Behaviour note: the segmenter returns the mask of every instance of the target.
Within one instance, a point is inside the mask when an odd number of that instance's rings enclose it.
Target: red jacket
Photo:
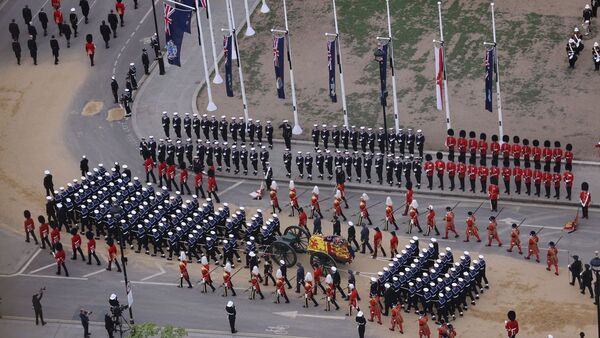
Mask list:
[[[506,181],[510,181],[511,175],[512,175],[512,171],[509,167],[505,167],[502,170],[502,174],[505,182]]]
[[[202,172],[199,172],[195,174],[194,183],[195,183],[195,187],[201,187],[202,185],[203,180],[203,176]]]
[[[479,140],[478,144],[478,148],[482,157],[486,155],[487,153],[488,147],[488,143],[484,140]]]
[[[187,169],[182,169],[180,172],[180,183],[188,182],[187,181],[188,177],[188,173]]]
[[[95,50],[96,48],[94,43],[92,42],[87,42],[85,46],[85,48],[87,55],[93,55],[95,54]]]
[[[207,187],[208,192],[211,192],[216,190],[217,186],[216,177],[214,176],[209,176],[208,181],[208,189]]]
[[[57,264],[61,264],[65,262],[65,259],[66,255],[64,250],[61,250],[54,253],[54,257]]]
[[[560,162],[562,158],[563,154],[563,152],[561,148],[555,148],[552,153],[552,155],[554,159],[556,162]]]
[[[406,204],[410,206],[413,200],[413,191],[412,189],[408,189],[406,192],[405,197]]]
[[[154,167],[154,163],[152,159],[150,157],[144,161],[144,163],[145,171],[148,172],[152,171],[153,167]]]
[[[117,248],[115,244],[110,245],[107,250],[108,251],[109,259],[110,260],[116,259],[117,253]]]
[[[376,231],[373,238],[374,243],[376,246],[381,244],[382,238],[382,232],[380,231]]]
[[[499,194],[499,190],[498,186],[494,184],[490,184],[490,185],[488,188],[488,195],[491,201],[492,200],[498,200]]]
[[[523,173],[523,169],[519,168],[521,167],[516,167],[514,168],[513,169],[513,173],[514,179],[516,182],[520,182],[522,179]]]
[[[426,175],[430,177],[433,176],[434,166],[434,164],[430,161],[426,161],[424,165],[424,170],[425,168]]]
[[[453,150],[455,148],[456,144],[456,138],[452,136],[447,136],[445,144],[446,146],[449,150]]]
[[[160,162],[158,166],[158,172],[159,176],[162,176],[166,174],[166,170],[167,166],[166,162],[162,161],[164,162]]]
[[[445,170],[445,162],[442,160],[437,160],[435,163],[435,167],[438,174],[443,174]]]
[[[88,239],[87,246],[88,252],[95,252],[96,244],[95,239],[93,238],[89,240]]]
[[[531,151],[531,147],[527,145],[523,145],[522,147],[521,145],[521,149],[523,156],[524,159],[529,159],[531,155],[532,149]]]
[[[60,232],[58,228],[59,227],[55,227],[51,232],[50,237],[51,237],[51,241],[52,243],[56,243],[60,241]]]
[[[492,178],[498,178],[500,173],[500,169],[496,166],[491,166],[489,170],[490,176]]]
[[[554,174],[553,175],[554,186],[559,188],[562,181],[562,177],[560,173],[556,173]]]
[[[573,156],[573,152],[571,151],[565,151],[564,155],[565,161],[568,164],[572,164]]]
[[[449,176],[455,176],[456,172],[456,164],[453,162],[448,162],[446,163],[446,167]]]
[[[569,171],[566,171],[563,176],[565,184],[568,187],[572,187],[574,178],[573,174]]]
[[[492,142],[490,145],[490,147],[492,154],[497,156],[499,154],[500,150],[500,144],[497,142]]]
[[[80,247],[81,245],[81,236],[78,234],[76,234],[71,237],[71,242],[73,250]]]
[[[525,178],[525,182],[530,184],[533,176],[533,171],[529,168],[525,168],[523,171],[524,176]]]
[[[458,139],[457,143],[459,151],[460,152],[466,152],[466,150],[468,143],[466,139],[461,137],[459,138]]]
[[[513,144],[511,148],[511,151],[513,155],[513,158],[517,158],[516,159],[520,158],[521,154],[521,146],[518,144]]]
[[[547,172],[546,171],[543,175],[543,179],[545,187],[546,186],[550,186],[552,182],[553,178],[553,175],[551,173]]]
[[[51,3],[53,8],[58,9],[60,6],[60,0],[52,0]]]
[[[551,161],[552,157],[553,154],[552,149],[548,148],[549,147],[544,147],[542,151],[542,155],[544,159],[544,161]]]
[[[457,167],[457,170],[460,178],[464,178],[466,175],[467,170],[467,166],[463,163],[459,163]]]
[[[63,22],[63,14],[60,10],[56,9],[53,14],[55,24],[62,24]]]
[[[34,231],[35,227],[35,226],[34,222],[32,218],[29,218],[24,221],[24,229],[26,232],[29,231]]]
[[[482,166],[478,168],[478,174],[480,177],[480,179],[487,179],[487,177],[489,172],[487,167]]]
[[[474,165],[469,165],[467,169],[468,173],[470,179],[475,180],[477,176],[478,172],[478,170],[476,166]]]
[[[580,202],[582,206],[587,207],[591,204],[591,195],[590,193],[586,191],[582,191],[581,193],[580,191]]]
[[[48,223],[42,223],[39,228],[39,233],[41,238],[47,237],[49,232],[49,227]]]
[[[125,7],[124,3],[120,2],[121,3],[117,2],[115,5],[115,9],[117,14],[122,15],[124,15]]]
[[[399,241],[397,236],[392,236],[392,238],[390,240],[390,247],[392,250],[396,250],[398,246]]]
[[[516,335],[519,331],[519,326],[517,321],[515,320],[510,320],[512,321],[507,321],[505,325],[505,328],[507,332],[508,337],[512,337]]]
[[[537,184],[541,184],[541,182],[543,178],[543,173],[539,170],[535,169],[533,173],[534,183]]]
[[[509,157],[511,153],[511,147],[510,143],[503,143],[500,147],[500,149],[503,155],[503,157]]]
[[[478,141],[475,139],[469,139],[468,142],[468,147],[470,152],[476,152],[477,150]]]
[[[532,147],[532,153],[534,161],[539,161],[541,158],[541,149],[538,147]]]
[[[172,165],[169,165],[166,172],[168,179],[173,180],[175,178],[176,174],[176,169],[174,164],[170,164]]]
[[[303,211],[301,212],[300,212],[298,216],[299,218],[299,226],[304,227],[308,226],[307,225],[307,216],[305,212]]]

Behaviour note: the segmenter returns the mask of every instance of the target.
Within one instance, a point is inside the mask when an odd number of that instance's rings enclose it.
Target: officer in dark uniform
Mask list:
[[[221,116],[221,120],[219,122],[218,127],[221,135],[221,139],[225,142],[227,142],[228,138],[228,133],[227,135],[229,125],[226,119],[226,116]]]
[[[125,89],[125,90],[121,97],[120,102],[122,105],[125,111],[125,117],[127,117],[131,116],[131,108],[130,103],[131,105],[131,99],[129,89]]]
[[[81,0],[79,1],[79,5],[81,8],[82,14],[84,17],[84,23],[87,24],[88,24],[89,20],[88,19],[90,8],[88,0]]]
[[[19,42],[15,40],[15,41],[12,42],[12,48],[16,58],[17,58],[17,64],[20,65],[21,57],[21,50],[22,52],[21,46]]]
[[[314,124],[313,127],[311,134],[312,139],[314,144],[315,149],[317,149],[319,146],[320,132],[320,130],[317,124]]]
[[[331,137],[334,144],[334,146],[337,150],[339,148],[340,140],[340,132],[337,126],[338,125],[333,125],[332,128],[331,133]]]
[[[184,146],[184,150],[185,156],[188,161],[188,163],[192,164],[193,160],[194,152],[194,146],[191,138],[187,138]]]
[[[247,129],[246,124],[243,117],[239,117],[237,126],[238,125],[237,129],[239,133],[240,140],[242,143],[246,143],[246,135]]]
[[[307,173],[307,178],[308,180],[312,180],[312,176],[313,158],[310,152],[306,152],[305,154],[304,161]]]
[[[375,163],[375,169],[377,177],[377,182],[380,184],[384,183],[383,182],[383,172],[384,162],[383,155],[382,153],[378,153],[376,154]]]
[[[72,32],[71,28],[68,24],[64,23],[63,22],[60,29],[63,35],[64,35],[67,42],[67,48],[70,48],[70,41]]]
[[[372,129],[373,128],[368,128],[367,135],[367,140],[368,148],[370,152],[374,153],[375,149],[375,146],[376,136]]]
[[[237,143],[238,135],[238,125],[236,119],[236,117],[232,117],[229,126],[229,131],[231,134],[231,138],[232,136],[233,143]]]
[[[327,125],[325,124],[324,123],[321,127],[321,138],[323,142],[323,148],[326,149],[328,148],[328,144],[330,135],[330,131],[327,129]]]
[[[180,117],[179,116],[178,112],[174,112],[173,115],[172,122],[173,128],[175,132],[177,138],[180,139],[181,137],[181,126],[182,122]]]
[[[330,150],[326,150],[325,159],[325,166],[327,170],[328,174],[328,180],[331,180],[333,176],[333,155],[332,155]]]
[[[342,151],[336,150],[336,154],[335,158],[334,165],[336,168],[342,166],[344,161],[343,158],[343,156],[341,152]]]
[[[104,20],[103,20],[101,25],[100,26],[100,32],[104,42],[105,42],[105,48],[109,48],[109,43],[111,35],[111,31],[109,26],[107,25],[106,24]]]
[[[224,142],[223,145],[223,159],[225,164],[226,170],[226,172],[230,172],[231,162],[231,149],[228,145],[228,142]]]
[[[178,139],[176,142],[175,153],[176,159],[177,157],[178,167],[182,167],[184,163],[185,149],[181,141],[181,140]]]
[[[37,30],[31,21],[27,26],[28,26],[28,34],[34,37],[33,38],[35,41],[37,37]]]
[[[214,141],[214,147],[213,145],[214,151],[215,160],[217,164],[217,170],[221,171],[222,169],[223,149],[223,147],[221,147],[218,141]]]
[[[78,35],[78,18],[76,13],[75,8],[71,8],[69,18],[74,34],[75,39]]]
[[[155,140],[153,136],[151,134],[147,143],[147,152],[145,156],[144,154],[145,159],[147,156],[150,156],[155,163],[156,159],[156,151],[157,145]]]
[[[175,154],[175,146],[170,139],[167,139],[167,162],[174,162]]]
[[[246,175],[248,174],[248,152],[245,145],[243,145],[241,146],[240,157],[241,163],[244,171],[243,174]]]
[[[341,131],[341,138],[343,146],[345,150],[348,150],[349,141],[350,137],[350,132],[347,126],[343,126],[343,128]],[[335,147],[338,148],[340,147]]]
[[[425,138],[424,134],[423,134],[421,129],[418,129],[415,138],[415,143],[417,147],[417,149],[419,153],[419,157],[423,157],[424,148]]]
[[[12,40],[14,41],[18,41],[20,33],[20,30],[18,25],[15,21],[15,19],[12,19],[10,24],[9,25],[9,31],[11,35]]]
[[[367,152],[364,156],[365,157],[364,160],[365,174],[367,178],[366,181],[367,183],[371,183],[371,170],[373,161],[373,157],[371,153]]]
[[[183,121],[183,125],[187,138],[191,138],[192,136],[191,123],[191,119],[189,115],[189,113],[185,113]]]
[[[409,128],[406,137],[406,143],[410,155],[414,155],[414,149],[416,138],[415,133],[414,135],[411,128]]]
[[[419,189],[420,189],[421,181],[422,167],[421,163],[422,159],[421,157],[417,157],[413,162],[412,166],[415,177],[415,179],[417,183],[416,187]]]
[[[267,139],[267,141],[269,145],[269,149],[273,149],[273,127],[270,120],[265,123],[267,123],[265,127],[265,135]]]
[[[404,165],[403,160],[401,157],[396,156],[395,159],[395,166],[394,170],[398,187],[402,187],[401,183],[402,181],[402,177]]]
[[[37,65],[37,43],[36,43],[34,38],[30,35],[29,39],[27,42],[28,50],[29,48],[31,58],[33,59],[34,65]]]
[[[162,122],[162,127],[165,134],[168,139],[170,136],[170,119],[166,111],[163,111],[161,120]],[[116,85],[116,81],[114,77],[113,78],[113,83],[115,83]],[[113,94],[115,90],[113,88]],[[117,89],[118,89],[118,85],[117,84]]]
[[[235,170],[234,169],[234,174],[238,174],[239,173],[240,157],[240,153],[236,145],[232,145],[231,150],[231,156],[232,160]]]
[[[43,318],[43,313],[42,309],[41,300],[43,296],[43,292],[45,289],[45,287],[40,289],[39,293],[33,295],[32,298],[32,302],[35,314],[36,320],[36,325],[38,325],[38,316],[40,320],[42,325],[42,326],[47,324],[46,323]]]
[[[44,36],[47,36],[48,18],[47,14],[46,13],[43,8],[42,8],[38,14],[38,18],[42,26],[44,32]]]
[[[149,67],[150,63],[148,54],[146,49],[144,47],[142,50],[142,57],[141,55],[142,62],[144,69],[144,73],[145,75],[149,75]]]
[[[355,126],[352,126],[352,128],[350,132],[350,141],[352,146],[352,150],[355,151],[359,150],[358,149],[359,133],[359,131],[357,131]]]
[[[379,128],[379,130],[377,134],[377,142],[379,149],[379,150],[381,153],[385,153],[385,143],[386,139],[384,130],[383,128]]]
[[[22,9],[22,15],[26,25],[28,25],[32,20],[32,12],[28,5],[24,5],[26,6]]]
[[[393,184],[393,177],[396,166],[393,156],[389,153],[386,158],[386,181],[391,187]]]
[[[159,139],[159,142],[157,146],[157,155],[156,160],[158,160],[158,162],[164,162],[166,158],[166,144],[165,144],[163,139]]]
[[[364,126],[361,126],[360,129],[358,138],[362,152],[366,152],[368,140],[368,135]],[[356,151],[356,149],[353,150]]]
[[[107,20],[110,26],[113,33],[113,38],[116,38],[117,36],[118,18],[117,16],[112,9],[111,9],[108,15]]]
[[[128,71],[128,75],[130,79],[133,89],[133,90],[137,90],[138,88],[136,76],[137,72],[137,70],[134,63],[130,63]]]
[[[213,160],[214,150],[213,146],[211,142],[207,140],[205,143],[206,144],[205,149],[206,162],[208,166],[211,166],[213,164]]]
[[[270,156],[269,152],[266,148],[266,146],[261,146],[260,159],[263,171],[264,172],[268,171],[267,170],[267,163],[269,162],[269,158]]]
[[[220,138],[218,138],[219,130],[219,123],[214,115],[211,116],[210,129],[212,133],[213,140],[216,141]]]
[[[286,149],[283,155],[283,160],[286,171],[286,177],[291,178],[291,172],[292,156],[289,148],[287,149]]]
[[[291,149],[292,129],[291,125],[289,124],[288,120],[284,120],[282,124],[279,127],[279,129],[282,129],[282,137],[284,138],[286,149]]]
[[[359,155],[358,157],[358,152],[354,152],[353,154],[352,161],[356,175],[358,184],[359,183],[361,183],[362,173],[362,159]]]
[[[295,161],[296,161],[297,168],[299,173],[299,177],[302,178],[303,178],[304,170],[304,158],[301,151],[298,151]]]
[[[405,152],[406,138],[406,134],[404,134],[403,130],[401,127],[396,135],[396,141],[398,145],[400,154],[403,156],[404,156]]]
[[[347,151],[346,151],[344,155],[344,156],[343,160],[346,173],[347,180],[350,182],[351,182],[352,174],[352,166],[353,162],[352,159]]]
[[[255,134],[256,140],[258,144],[258,146],[262,146],[263,129],[261,124],[260,121],[261,120],[256,120],[254,124]]]
[[[210,122],[206,114],[203,114],[200,124],[205,140],[209,140],[210,128]]]
[[[317,167],[319,173],[318,177],[321,179],[325,178],[324,177],[324,164],[325,158],[321,150],[319,149],[317,152],[315,159],[315,163]]]
[[[256,176],[258,171],[258,153],[257,153],[255,148],[253,146],[250,151],[250,161],[253,168],[253,175]]]
[[[412,156],[405,156],[404,158],[403,171],[407,184],[411,182],[412,167],[413,161]]]
[[[200,139],[200,119],[198,118],[198,114],[193,114],[192,121],[192,128],[196,137],[196,139]]]

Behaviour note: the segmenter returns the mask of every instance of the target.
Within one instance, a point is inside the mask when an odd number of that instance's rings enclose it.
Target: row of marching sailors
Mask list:
[[[478,155],[481,166],[486,166],[488,151],[491,156],[492,166],[498,166],[501,155],[503,167],[507,167],[511,166],[511,158],[514,167],[520,167],[522,159],[525,168],[530,168],[532,161],[535,169],[541,170],[543,163],[545,171],[561,172],[561,167],[564,160],[566,170],[572,171],[573,151],[572,144],[568,143],[563,151],[560,141],[554,141],[554,148],[550,140],[545,140],[542,148],[540,141],[535,138],[530,145],[529,139],[525,138],[522,139],[518,136],[513,136],[511,144],[511,138],[507,135],[503,135],[501,144],[498,135],[492,135],[491,141],[488,145],[486,133],[481,133],[478,140],[474,131],[470,131],[468,139],[466,130],[460,130],[458,139],[454,136],[455,134],[453,129],[448,129],[445,143],[448,153],[448,160],[454,163],[455,152],[458,152],[458,162],[465,164],[467,160],[467,153],[469,153],[469,164],[476,165]],[[553,162],[555,166],[551,169]]]

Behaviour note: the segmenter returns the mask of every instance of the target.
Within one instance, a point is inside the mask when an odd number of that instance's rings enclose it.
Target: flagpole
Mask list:
[[[236,51],[237,57],[237,61],[241,93],[242,97],[243,107],[245,122],[247,123],[249,119],[249,115],[246,95],[244,82],[241,62],[241,58],[239,52],[237,41],[237,32],[235,28],[230,32],[233,36],[233,40],[234,48],[232,48]],[[226,0],[227,8],[228,6],[228,11],[231,16],[231,23],[234,28],[235,26],[235,18],[233,14],[233,10],[232,7],[231,0]]]
[[[207,64],[205,46],[203,38],[203,31],[201,22],[200,13],[198,6],[198,2],[194,1],[197,23],[199,38],[199,43],[201,48],[202,54],[204,73],[207,91],[208,99],[207,111],[213,111],[217,110],[217,106],[215,104],[213,100],[209,74]]]
[[[293,69],[292,64],[292,52],[290,39],[289,34],[289,27],[288,22],[287,11],[286,0],[282,0],[283,2],[283,6],[285,26],[286,33],[285,34],[287,42],[287,52],[289,67],[290,80],[292,95],[292,106],[294,122],[294,126],[292,130],[292,134],[298,135],[302,133],[302,129],[299,122],[299,118],[297,108],[295,84]]]
[[[396,133],[399,132],[399,128],[400,126],[399,121],[397,90],[395,72],[394,57],[391,23],[389,0],[386,0],[387,14],[388,31],[389,39],[389,45],[391,65],[392,82],[393,98],[393,109],[394,113],[395,129]],[[385,130],[386,134],[389,131]]]
[[[219,72],[218,62],[217,57],[215,41],[214,36],[213,24],[212,19],[212,15],[210,12],[210,0],[206,0],[206,8],[209,24],[209,29],[211,40],[214,71],[215,72],[213,80],[213,84],[222,84],[223,80]]]
[[[503,123],[501,94],[500,83],[499,67],[498,58],[498,53],[496,35],[495,19],[494,10],[494,4],[492,1],[491,6],[492,17],[493,37],[493,41],[495,48],[495,54],[494,52],[496,71],[496,81],[498,113],[499,140],[503,140]]]
[[[266,2],[266,0],[262,0],[261,13],[265,14],[270,12],[270,8],[268,6]]]
[[[245,36],[251,36],[255,35],[255,30],[252,28],[250,20],[250,16],[248,4],[248,0],[244,0],[245,12],[247,25],[246,27]]]
[[[333,5],[333,9],[335,28],[336,37],[337,51],[339,58],[338,62],[339,64],[340,76],[342,99],[342,103],[344,123],[344,127],[349,127],[348,118],[345,90],[343,71],[342,59],[341,46],[339,38],[339,32],[337,16],[336,9],[336,0],[332,0]],[[331,56],[334,57],[336,56]]]
[[[442,56],[442,61],[443,69],[442,69],[444,77],[443,79],[444,87],[444,101],[446,116],[447,130],[451,129],[451,121],[449,105],[449,101],[448,88],[446,68],[445,53],[444,37],[443,32],[442,15],[441,8],[441,3],[439,0],[438,5],[438,12],[440,32],[440,36]]]
[[[227,0],[226,1],[226,7],[228,23],[228,28],[231,33],[233,31],[235,27],[233,26],[231,17],[231,13],[227,4]],[[237,53],[234,47],[231,52],[232,58],[232,60],[236,60],[237,58]]]

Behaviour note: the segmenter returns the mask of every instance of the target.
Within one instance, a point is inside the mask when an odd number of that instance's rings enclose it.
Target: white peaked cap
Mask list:
[[[279,261],[281,265],[285,265],[285,261],[283,260],[281,260]]]
[[[391,206],[393,205],[393,201],[392,201],[391,197],[388,196],[386,199],[386,206]]]
[[[252,273],[253,275],[257,275],[259,274],[259,270],[258,266],[254,266],[252,269]]]
[[[342,194],[341,196],[341,191],[338,189],[336,189],[335,196],[334,194],[335,198],[341,198]]]
[[[252,251],[250,251],[249,254],[250,257],[254,257],[257,255]]]
[[[276,274],[276,278],[282,278],[282,273],[280,269],[277,269]]]
[[[227,272],[231,272],[232,269],[231,266],[230,262],[227,262],[224,268],[225,271]]]
[[[313,277],[311,273],[309,272],[307,272],[305,276],[305,281],[310,282],[314,281],[313,280]]]
[[[314,186],[313,191],[312,190],[313,194],[317,194],[317,195],[319,194],[319,190],[318,186]]]
[[[370,278],[371,282],[376,282],[377,280],[377,278],[373,277]]]
[[[364,192],[361,196],[361,200],[362,199],[366,201],[370,200],[369,199],[369,196],[365,193]]]
[[[44,173],[45,175],[49,175],[50,173],[50,171],[49,170],[45,170]]]
[[[360,311],[357,313],[357,317],[363,317],[364,315],[362,311]]]
[[[277,190],[277,186],[278,188],[276,181],[272,181],[270,188],[273,190]]]
[[[350,290],[354,289],[354,284],[350,284],[348,285],[349,289],[352,289]]]
[[[289,185],[289,189],[294,189],[295,187],[294,181],[292,180],[290,180]]]
[[[228,307],[233,307],[234,305],[233,301],[228,301],[227,306]]]
[[[180,255],[179,258],[181,261],[185,261],[186,259],[186,255],[184,251],[180,251]]]
[[[332,284],[333,282],[332,276],[329,274],[328,273],[325,279],[325,282],[328,284]]]
[[[331,271],[336,272],[337,270],[338,269],[334,266],[335,267],[331,267]]]
[[[428,208],[429,210],[433,210],[433,206],[431,205],[429,205]]]
[[[417,200],[415,199],[413,199],[412,203],[411,201],[410,207],[415,208],[413,209],[417,209],[419,205],[418,204]]]

